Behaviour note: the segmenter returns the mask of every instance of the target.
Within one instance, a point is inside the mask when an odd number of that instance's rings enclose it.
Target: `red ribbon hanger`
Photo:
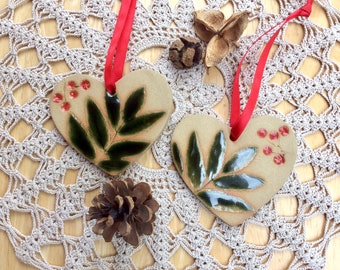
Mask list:
[[[234,80],[232,97],[231,108],[230,122],[231,132],[231,140],[236,141],[242,133],[246,127],[252,115],[256,105],[262,81],[264,70],[268,57],[271,48],[274,42],[283,26],[291,20],[300,16],[307,17],[311,14],[313,0],[307,0],[306,4],[291,14],[281,22],[267,31],[258,38],[255,41],[247,51],[242,58],[237,69]],[[279,27],[270,39],[266,45],[261,55],[255,72],[252,86],[248,101],[242,113],[241,111],[240,104],[240,96],[239,81],[241,70],[241,68],[245,58],[252,47],[261,39],[267,34],[277,27]]]
[[[129,41],[136,8],[136,0],[122,0],[116,24],[108,52],[105,65],[104,76],[105,85],[106,89],[111,95],[115,94],[116,90],[116,82],[122,78],[123,70]]]

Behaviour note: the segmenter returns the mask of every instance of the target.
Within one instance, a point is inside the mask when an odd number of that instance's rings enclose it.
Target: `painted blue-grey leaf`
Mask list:
[[[123,160],[105,160],[98,163],[98,166],[104,170],[109,172],[116,171],[120,171],[122,170],[130,164],[130,162]]]
[[[116,127],[117,127],[120,115],[120,101],[118,98],[117,94],[112,95],[106,91],[105,100],[106,104],[106,108],[108,116],[109,119],[112,126],[116,129]]]
[[[107,151],[108,156],[109,154],[110,159],[119,159],[122,157],[126,156],[130,156],[138,154],[144,151],[149,145],[149,143],[136,141],[124,141],[113,144]]]
[[[213,180],[213,182],[217,187],[225,189],[253,189],[263,185],[264,181],[260,178],[256,177],[246,174],[239,174],[235,175],[229,175],[221,177],[218,178]]]
[[[213,179],[216,175],[221,169],[223,160],[224,160],[224,156],[226,147],[226,139],[224,134],[223,131],[219,131],[216,135],[212,144],[209,156],[207,168],[207,172],[208,178],[209,180]]]
[[[257,152],[258,147],[250,147],[242,149],[238,152],[227,162],[223,168],[223,172],[225,173],[232,172],[240,170],[248,165],[254,158]]]
[[[87,133],[76,118],[72,115],[70,115],[69,122],[69,137],[71,142],[77,150],[89,159],[94,159],[95,157],[95,151],[88,137]]]
[[[124,121],[128,122],[129,121],[135,118],[136,114],[140,109],[144,101],[144,88],[140,88],[131,94],[128,98],[125,104],[123,117]]]
[[[181,173],[183,172],[183,164],[182,159],[177,143],[173,143],[172,146],[172,153],[175,165],[178,171]]]
[[[202,186],[206,177],[205,169],[204,167],[202,155],[200,150],[195,131],[194,133],[193,131],[190,137],[187,152],[187,173],[194,187],[194,188],[198,188]]]
[[[219,211],[240,212],[248,211],[252,211],[254,209],[253,208],[240,198],[234,196],[228,195],[224,193],[212,190],[203,190],[205,191],[198,192],[197,195],[207,206]]]
[[[155,113],[152,113],[140,116],[133,119],[125,123],[118,132],[122,135],[129,135],[134,134],[146,129],[152,125],[158,120],[166,113],[163,112],[159,112]]]
[[[104,148],[108,140],[108,133],[105,122],[104,118],[98,107],[93,101],[93,100],[89,99],[87,102],[87,113],[89,128],[89,132],[92,137],[99,147]]]

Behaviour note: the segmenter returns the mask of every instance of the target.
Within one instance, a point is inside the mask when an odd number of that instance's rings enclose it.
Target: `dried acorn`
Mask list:
[[[198,64],[202,57],[202,49],[198,39],[187,37],[180,37],[180,38],[172,43],[169,50],[169,59],[174,63],[175,67],[181,69],[190,68]]]
[[[133,180],[129,178],[124,181],[120,180],[113,180],[109,183],[105,183],[103,187],[103,192],[95,197],[92,202],[93,206],[89,210],[87,217],[87,220],[97,219],[96,224],[93,228],[93,232],[102,236],[106,242],[110,242],[116,232],[127,242],[134,246],[138,245],[140,240],[139,237],[144,234],[149,236],[153,230],[153,223],[155,219],[155,212],[159,209],[159,205],[156,200],[152,197],[150,186],[146,183],[142,182],[134,185]]]

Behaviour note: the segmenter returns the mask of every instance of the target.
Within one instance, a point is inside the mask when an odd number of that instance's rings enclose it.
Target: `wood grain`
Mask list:
[[[6,233],[0,229],[0,241],[1,245],[0,254],[0,269],[8,270],[35,269],[34,267],[23,264],[16,256],[12,246]],[[269,234],[268,228],[250,223],[247,229],[246,242],[260,245],[267,245]],[[318,215],[306,222],[305,230],[307,239],[312,240],[322,237],[326,218],[322,215]],[[326,254],[326,270],[338,269],[339,261],[337,253],[340,248],[340,235],[336,238],[330,240]],[[297,211],[297,200],[293,197],[277,199],[277,211],[279,216],[295,216]],[[275,251],[269,269],[287,269],[295,255],[289,251]],[[60,266],[64,264],[65,254],[59,245],[44,247],[42,252],[45,259],[49,262]],[[227,264],[232,252],[230,248],[215,240],[211,254],[223,264]],[[33,227],[28,221],[29,217],[23,213],[11,215],[11,223],[24,234],[28,234]],[[153,258],[144,246],[131,257],[139,269],[153,264]],[[20,67],[25,68],[34,66],[39,62],[35,50],[26,50],[19,56],[18,63]],[[194,261],[183,249],[178,249],[170,261],[179,269],[183,269]],[[298,43],[302,40],[303,30],[300,25],[291,22],[285,33],[285,38],[293,43]],[[320,63],[314,59],[308,57],[301,67],[300,72],[309,77],[313,77],[318,70]],[[82,221],[77,219],[65,223],[65,234],[78,236],[82,234]],[[112,245],[103,241],[96,241],[96,248],[99,255],[104,257],[117,254]],[[324,11],[318,4],[314,4],[311,19],[324,26],[327,22]],[[26,11],[30,9],[31,1],[16,10],[14,17],[15,22],[21,22],[33,15]],[[56,34],[56,21],[50,20],[40,26],[40,34],[44,36]],[[34,176],[36,164],[27,159],[19,169],[26,177],[30,178]],[[151,62],[155,61],[164,48],[156,48],[144,51],[140,56]],[[48,194],[42,194],[39,198],[39,203],[50,210],[54,208],[55,198]],[[222,85],[224,81],[217,69],[212,69],[204,80]],[[296,168],[301,181],[307,181],[308,178],[313,179],[309,165]],[[20,140],[24,134],[30,134],[29,127],[23,123],[14,130],[13,137]],[[271,13],[279,13],[279,8],[276,1],[263,0],[265,11]],[[150,151],[140,160],[144,166],[159,168]],[[203,209],[201,219],[201,224],[209,229],[215,217]],[[327,105],[321,97],[316,96],[309,105],[318,112]],[[0,196],[4,195],[9,184],[7,175],[0,171]],[[28,86],[24,91],[20,91],[21,95],[15,97],[19,104],[23,104],[33,94]],[[53,64],[52,71],[57,74],[70,70],[64,62],[61,61]],[[5,37],[0,40],[0,58],[9,51],[9,40]],[[83,47],[78,37],[69,37],[66,42],[69,48]],[[177,217],[170,224],[170,228],[177,234],[184,226]],[[215,109],[225,117],[228,107],[228,101],[224,99]],[[283,113],[289,113],[292,105],[286,102],[282,102],[275,108]],[[80,9],[80,1],[65,1],[65,8],[71,10]],[[272,81],[281,85],[287,78],[287,74],[278,72]],[[339,199],[339,180],[335,183],[329,185],[330,192]],[[319,145],[321,139],[317,134],[308,138],[308,142],[311,147]],[[340,50],[339,46],[332,50],[330,57],[340,64]],[[90,19],[91,27],[102,30],[102,22],[94,17]],[[258,23],[256,19],[249,24],[245,34],[254,33]],[[89,207],[91,199],[98,193],[94,191],[87,194],[85,204]],[[69,171],[67,181],[76,181],[77,171]],[[61,146],[54,149],[52,156],[59,157],[65,147]],[[222,10],[226,15],[230,15],[233,9],[231,4],[227,4]],[[195,1],[196,9],[204,7],[204,1]],[[54,128],[53,123],[49,121],[44,125],[50,129]],[[338,0],[331,1],[335,8],[340,8]],[[144,6],[149,6],[150,0],[143,0]],[[6,5],[6,1],[0,3],[0,8]],[[125,70],[129,70],[127,64]],[[116,11],[119,6],[115,5]]]

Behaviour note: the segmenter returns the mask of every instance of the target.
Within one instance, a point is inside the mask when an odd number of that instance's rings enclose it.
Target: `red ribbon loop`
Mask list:
[[[111,94],[114,94],[116,91],[116,82],[122,77],[125,60],[129,41],[132,28],[136,6],[136,0],[122,0],[121,6],[119,12],[116,24],[107,55],[105,66],[104,75],[105,86],[107,91]]]
[[[301,16],[305,17],[309,17],[312,9],[313,0],[307,0],[307,3],[302,7],[291,14],[281,22],[267,31],[258,38],[255,41],[247,51],[242,58],[237,69],[234,80],[232,97],[231,108],[230,122],[231,132],[231,140],[236,141],[242,133],[246,127],[252,115],[256,105],[262,81],[264,70],[268,57],[271,48],[280,31],[286,23],[295,18]],[[240,104],[240,98],[239,79],[242,65],[246,56],[252,47],[261,39],[267,34],[277,27],[279,27],[270,39],[266,45],[259,59],[257,67],[255,71],[253,82],[251,90],[248,101],[242,113],[241,111]]]

